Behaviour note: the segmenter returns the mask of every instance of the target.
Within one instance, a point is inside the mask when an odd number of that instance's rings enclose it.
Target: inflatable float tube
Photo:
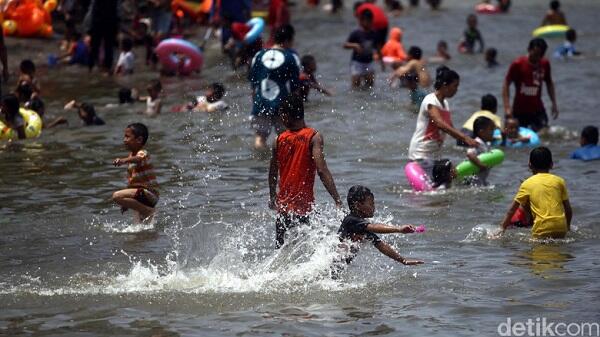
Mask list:
[[[475,6],[475,10],[477,13],[484,14],[496,14],[501,12],[501,9],[497,6],[487,3],[481,3]]]
[[[23,119],[25,123],[25,132],[26,138],[33,138],[37,137],[41,134],[42,126],[42,120],[40,116],[34,111],[28,109],[20,108],[19,112]],[[18,139],[18,135],[16,131],[10,128],[0,120],[0,140],[14,140]]]
[[[504,154],[502,150],[494,149],[489,152],[486,152],[479,155],[478,158],[482,163],[488,167],[493,167],[498,165],[502,163],[504,159]],[[457,178],[461,180],[469,176],[479,173],[480,169],[474,164],[471,161],[467,160],[456,166]]]
[[[546,38],[558,38],[565,37],[565,32],[571,28],[565,25],[547,25],[539,27],[532,32],[533,37]]]
[[[251,27],[250,31],[244,36],[244,42],[250,44],[256,41],[260,36],[264,30],[265,22],[262,18],[258,17],[249,20],[246,24]]]
[[[523,127],[519,127],[519,135],[523,137],[529,138],[529,142],[526,143],[522,142],[512,142],[507,140],[506,144],[502,144],[502,135],[499,129],[496,129],[493,134],[494,140],[492,143],[493,146],[500,146],[500,145],[511,148],[535,147],[540,145],[540,138],[536,132],[528,128]]]
[[[188,74],[201,69],[203,62],[203,57],[199,48],[190,42],[180,39],[172,38],[161,41],[155,51],[161,64],[169,70],[178,71],[182,74]],[[183,65],[180,66],[180,58],[175,54],[184,55]]]
[[[407,179],[414,191],[420,192],[425,191],[429,191],[433,190],[431,182],[428,176],[421,167],[418,163],[413,161],[408,163],[404,168],[405,174]]]

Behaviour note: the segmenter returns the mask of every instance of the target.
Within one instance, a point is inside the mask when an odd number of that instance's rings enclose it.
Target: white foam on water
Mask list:
[[[348,283],[332,280],[330,274],[330,266],[337,255],[338,235],[330,228],[339,226],[339,215],[337,210],[325,210],[320,214],[316,214],[311,220],[311,225],[300,226],[289,230],[285,245],[279,249],[269,248],[263,253],[257,247],[256,241],[261,238],[252,237],[253,233],[245,235],[231,234],[207,265],[199,266],[187,266],[188,252],[184,253],[186,244],[181,240],[189,237],[179,229],[172,236],[174,247],[161,262],[142,261],[121,251],[131,261],[131,269],[115,275],[107,275],[102,271],[100,275],[78,274],[70,277],[66,287],[50,288],[42,281],[21,283],[18,285],[0,290],[0,294],[21,293],[33,293],[44,296],[75,294],[137,294],[172,292],[178,292],[198,294],[210,293],[293,293],[319,289],[334,291],[365,286],[366,282],[354,282]],[[122,232],[138,230],[137,226],[110,223],[108,227],[112,230]],[[201,230],[194,225],[185,230]],[[257,228],[256,223],[247,225],[248,228]],[[241,228],[239,232],[244,233],[247,229]]]

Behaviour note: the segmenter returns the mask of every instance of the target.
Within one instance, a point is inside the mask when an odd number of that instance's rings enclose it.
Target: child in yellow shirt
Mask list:
[[[564,238],[570,227],[572,216],[572,211],[565,182],[561,177],[548,173],[553,167],[553,163],[551,151],[545,147],[537,147],[531,151],[530,155],[529,166],[533,174],[530,178],[526,179],[521,185],[510,208],[504,218],[502,225],[502,233],[510,226],[511,218],[520,206],[525,212],[529,211],[533,219],[532,234],[534,238]]]

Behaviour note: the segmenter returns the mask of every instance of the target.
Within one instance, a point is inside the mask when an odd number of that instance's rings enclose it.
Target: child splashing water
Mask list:
[[[347,200],[350,210],[350,214],[345,217],[338,231],[341,243],[339,246],[341,255],[334,263],[331,268],[332,274],[332,278],[336,279],[344,269],[346,265],[350,264],[358,253],[361,243],[369,241],[382,253],[392,259],[405,265],[415,265],[425,263],[421,260],[406,259],[398,253],[388,244],[380,239],[376,234],[406,233],[415,233],[416,227],[412,225],[395,226],[391,225],[374,223],[364,218],[373,218],[375,209],[374,198],[373,193],[366,187],[359,185],[352,186],[348,193]]]
[[[127,158],[118,158],[113,161],[114,166],[128,165],[127,171],[128,181],[128,185],[126,189],[121,190],[114,192],[112,198],[114,202],[121,206],[122,213],[126,211],[130,208],[135,211],[134,220],[137,222],[148,222],[152,220],[159,197],[158,186],[153,168],[148,151],[144,149],[146,143],[148,138],[148,129],[144,124],[138,123],[134,123],[127,126],[124,133],[124,144],[130,152]]]

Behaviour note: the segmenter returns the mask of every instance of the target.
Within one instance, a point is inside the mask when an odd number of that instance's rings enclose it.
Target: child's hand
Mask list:
[[[401,233],[414,233],[416,231],[416,227],[413,225],[405,225],[400,228]]]
[[[403,259],[402,263],[405,265],[415,265],[422,264],[425,262],[421,260]]]
[[[124,164],[124,161],[122,159],[118,158],[114,160],[113,163],[114,166],[120,166]]]

